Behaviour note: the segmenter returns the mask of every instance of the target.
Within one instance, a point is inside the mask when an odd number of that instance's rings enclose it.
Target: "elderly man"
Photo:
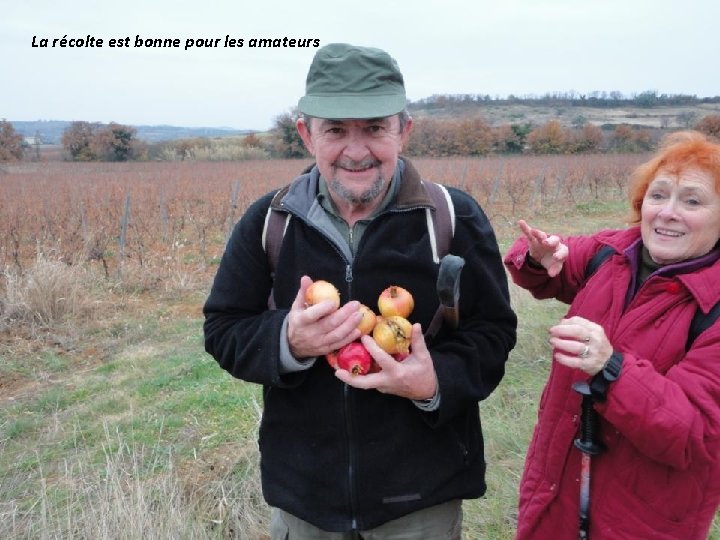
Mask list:
[[[442,329],[432,339],[422,336],[439,305],[435,290],[439,267],[426,215],[435,208],[415,167],[400,155],[413,124],[406,112],[404,80],[395,60],[380,49],[332,43],[318,50],[310,68],[296,128],[317,163],[280,192],[270,193],[252,204],[234,229],[204,308],[205,349],[234,377],[264,385],[264,408],[259,437],[263,493],[272,510],[272,539],[420,539],[461,538],[463,499],[480,497],[485,491],[485,465],[478,402],[487,397],[503,378],[505,362],[516,340],[516,317],[510,306],[506,277],[493,230],[477,202],[458,189],[446,188],[454,210],[454,230],[450,250],[466,259],[461,281],[460,320],[457,330]],[[401,363],[382,351],[370,336],[361,338],[380,370],[363,376],[332,368],[322,357],[359,338],[360,304],[375,307],[380,292],[391,285],[401,285],[415,297],[410,355]],[[275,269],[271,265],[264,247],[266,220],[270,206],[289,215]],[[306,306],[305,293],[314,280],[327,280],[339,289],[343,304],[338,308],[328,301]]]

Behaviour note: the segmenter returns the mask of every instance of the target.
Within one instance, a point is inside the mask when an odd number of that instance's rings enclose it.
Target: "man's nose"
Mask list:
[[[350,159],[358,161],[363,159],[367,156],[369,152],[365,137],[362,133],[352,130],[348,135],[346,144],[343,153]]]

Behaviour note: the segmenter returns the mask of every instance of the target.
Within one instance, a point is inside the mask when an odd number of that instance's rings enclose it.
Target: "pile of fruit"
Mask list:
[[[380,315],[376,315],[372,309],[361,303],[360,310],[363,315],[358,327],[362,335],[372,334],[379,347],[398,361],[404,360],[409,354],[412,326],[408,318],[414,308],[414,300],[410,292],[400,286],[394,285],[388,287],[380,293],[377,304]],[[326,355],[326,360],[333,369],[344,369],[355,375],[362,375],[379,371],[379,367],[363,344],[359,340],[350,343],[341,348]],[[306,290],[306,304],[311,305],[329,299],[335,303],[336,309],[340,307],[340,295],[336,288],[329,282],[322,280],[317,280]]]

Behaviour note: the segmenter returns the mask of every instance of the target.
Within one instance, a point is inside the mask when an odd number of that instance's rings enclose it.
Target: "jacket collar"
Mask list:
[[[720,277],[720,251],[717,247],[706,255],[692,260],[666,266],[655,272],[655,275],[678,279],[692,295],[703,312],[707,313],[716,303],[720,302],[720,288],[715,284]],[[603,244],[608,245],[626,257],[635,276],[641,249],[641,238],[639,226],[635,226],[615,234],[605,232],[598,234],[598,240]]]
[[[419,173],[410,160],[406,158],[400,157],[404,164],[404,169],[400,186],[395,204],[397,208],[402,209],[417,207],[429,207],[434,209],[435,206],[423,185],[423,182]]]

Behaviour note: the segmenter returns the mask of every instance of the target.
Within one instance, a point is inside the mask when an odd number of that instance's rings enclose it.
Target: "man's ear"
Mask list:
[[[310,127],[306,124],[305,119],[301,117],[296,122],[296,128],[305,146],[310,154],[314,156],[314,147],[311,136]]]
[[[412,117],[408,117],[403,130],[400,134],[401,149],[404,148],[407,143],[413,126],[413,122]]]

